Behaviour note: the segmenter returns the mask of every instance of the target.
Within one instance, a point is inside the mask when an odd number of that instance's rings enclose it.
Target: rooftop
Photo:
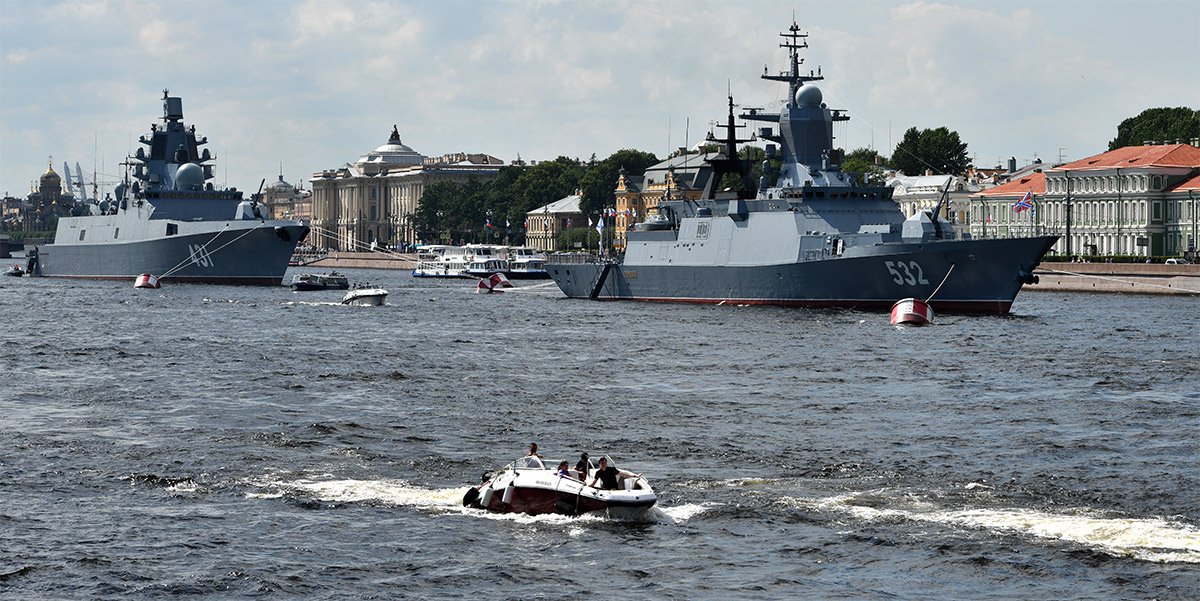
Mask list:
[[[1055,167],[1052,171],[1070,171],[1093,170],[1133,167],[1200,167],[1200,148],[1185,144],[1173,144],[1171,145],[1158,145],[1128,146]]]
[[[1042,172],[1036,172],[985,190],[974,196],[981,197],[1004,196],[1020,196],[1026,192],[1030,192],[1036,195],[1044,195],[1046,191],[1046,175]]]

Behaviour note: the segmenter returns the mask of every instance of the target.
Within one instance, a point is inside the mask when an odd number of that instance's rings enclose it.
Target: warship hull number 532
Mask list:
[[[786,73],[762,75],[763,79],[789,83],[788,103],[776,114],[747,108],[740,118],[774,124],[761,129],[760,136],[779,146],[780,167],[773,185],[765,175],[756,187],[749,182],[748,163],[738,159],[733,107],[731,97],[723,150],[708,161],[714,171],[700,201],[668,195],[659,202],[656,213],[627,231],[625,255],[616,259],[564,253],[550,256],[546,270],[569,298],[887,309],[902,297],[927,298],[942,312],[1007,314],[1023,284],[1036,282],[1033,271],[1058,236],[975,239],[958,235],[952,225],[938,216],[943,206],[906,218],[893,198],[891,187],[863,185],[841,169],[841,152],[833,148],[833,122],[849,119],[840,111],[826,108],[820,89],[810,83],[822,76],[799,73],[799,50],[807,47],[807,36],[793,23],[781,45],[789,49],[790,65]],[[742,190],[717,193],[718,185],[727,174],[741,174]]]

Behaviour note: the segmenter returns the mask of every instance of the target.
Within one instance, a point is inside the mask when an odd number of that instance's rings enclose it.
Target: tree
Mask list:
[[[884,163],[882,156],[872,149],[864,148],[858,148],[847,155],[842,163],[842,171],[861,174],[864,182],[871,185],[880,185],[884,183],[883,169],[879,166]]]
[[[628,176],[640,175],[649,167],[660,162],[654,154],[632,149],[622,149],[599,162],[594,162],[579,179],[579,186],[582,195],[581,210],[586,216],[615,204],[615,190],[620,170],[624,168]]]
[[[1200,136],[1200,111],[1184,107],[1174,108],[1153,108],[1147,109],[1135,117],[1127,118],[1118,125],[1116,138],[1109,143],[1108,150],[1114,150],[1122,147],[1142,145],[1145,141],[1172,141],[1181,139],[1187,141]]]
[[[970,163],[967,153],[967,144],[961,141],[957,132],[951,131],[944,127],[920,130],[913,127],[906,131],[902,140],[895,148],[891,161],[893,167],[907,175],[921,175],[928,169],[936,174],[957,175],[963,172]]]

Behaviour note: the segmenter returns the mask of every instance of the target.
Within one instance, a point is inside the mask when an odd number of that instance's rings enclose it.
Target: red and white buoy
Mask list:
[[[160,288],[159,279],[155,276],[148,273],[143,273],[136,278],[134,286],[136,288],[143,288],[156,289]]]
[[[512,288],[513,286],[504,274],[500,273],[494,273],[488,277],[480,279],[477,285],[476,293],[499,293],[504,291],[500,288]]]
[[[928,302],[915,298],[906,298],[898,301],[892,306],[890,321],[893,325],[903,324],[920,326],[932,323],[933,312]]]

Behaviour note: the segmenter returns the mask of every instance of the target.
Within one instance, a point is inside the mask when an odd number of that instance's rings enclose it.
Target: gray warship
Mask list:
[[[738,159],[736,129],[731,95],[723,150],[707,161],[714,170],[699,201],[668,196],[659,201],[656,213],[629,229],[623,257],[610,258],[578,253],[560,253],[549,256],[546,270],[568,297],[590,299],[888,309],[901,298],[927,298],[939,312],[1007,314],[1022,285],[1038,281],[1032,273],[1058,236],[982,239],[959,236],[951,224],[939,217],[946,195],[933,210],[905,218],[889,187],[861,185],[840,167],[842,152],[833,148],[833,123],[850,117],[825,106],[820,89],[810,83],[824,78],[819,74],[800,74],[800,50],[808,47],[806,34],[793,22],[779,46],[789,48],[789,70],[776,74],[763,73],[762,79],[789,83],[788,101],[777,115],[747,108],[741,119],[775,124],[761,129],[759,136],[779,145],[780,173],[772,186],[764,174],[756,188],[749,181],[748,162]],[[741,174],[742,190],[717,193],[724,175]]]
[[[182,100],[163,90],[163,125],[152,124],[150,135],[138,138],[142,147],[125,161],[125,181],[116,187],[113,198],[85,207],[89,214],[59,218],[54,243],[38,247],[30,252],[29,263],[32,275],[96,279],[132,279],[146,272],[166,282],[262,285],[280,285],[295,247],[310,231],[303,221],[265,219],[266,208],[253,199],[246,200],[236,188],[214,189],[210,151],[198,148],[207,143],[207,138],[196,139],[195,126],[184,126]]]

